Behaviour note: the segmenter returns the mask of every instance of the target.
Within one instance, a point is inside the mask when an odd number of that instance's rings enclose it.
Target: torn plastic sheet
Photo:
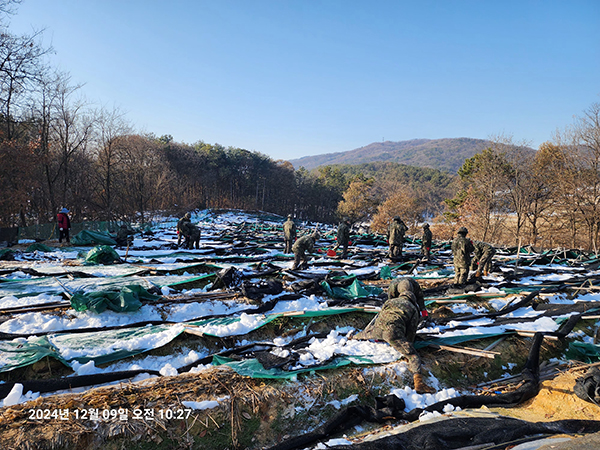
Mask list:
[[[205,335],[217,337],[221,337],[239,335],[244,335],[261,327],[283,315],[284,314],[258,315],[252,315],[243,313],[238,317],[226,317],[190,322],[186,324],[190,332],[194,334]]]
[[[151,294],[141,286],[137,285],[129,285],[121,287],[118,291],[98,291],[87,294],[79,292],[73,294],[70,300],[72,308],[78,311],[84,311],[88,310],[98,314],[103,312],[108,309],[117,312],[133,312],[139,310],[142,305],[142,300],[149,301],[155,301],[161,298],[160,296]]]
[[[18,298],[26,296],[32,296],[42,294],[61,294],[66,290],[71,294],[78,291],[91,292],[102,290],[119,289],[124,286],[133,284],[141,286],[147,289],[166,286],[178,289],[186,289],[194,287],[204,287],[217,275],[211,274],[205,274],[198,276],[149,276],[143,277],[139,276],[121,277],[120,276],[99,278],[59,279],[52,277],[46,277],[11,281],[0,283],[0,298],[7,296],[14,296]]]
[[[82,364],[92,361],[97,365],[103,364],[138,354],[164,346],[181,334],[184,330],[184,326],[180,324],[174,325],[157,325],[138,328],[123,329],[86,333],[47,335],[48,340],[56,350],[57,359],[64,361],[69,365],[76,361]]]
[[[83,230],[72,237],[71,242],[74,245],[86,246],[99,244],[106,245],[116,245],[117,243],[111,235],[107,233],[88,230]]]
[[[589,343],[574,341],[569,343],[569,346],[565,354],[566,357],[571,360],[576,360],[588,363],[594,363],[600,361],[600,345]]]
[[[46,336],[39,337],[33,336],[27,339],[22,338],[9,341],[0,341],[0,372],[5,372],[30,365],[37,362],[46,356],[50,356],[57,357],[55,350],[51,346]]]

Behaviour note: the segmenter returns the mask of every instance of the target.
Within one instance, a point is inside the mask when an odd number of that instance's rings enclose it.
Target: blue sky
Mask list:
[[[91,102],[121,109],[138,131],[172,135],[177,142],[193,143],[199,140],[258,151],[277,159],[295,159],[303,156],[350,150],[381,140],[399,141],[417,138],[469,137],[482,139],[507,134],[517,141],[528,140],[535,149],[600,99],[600,0],[495,1],[267,0],[24,0],[10,21],[11,32],[18,33],[44,28],[44,43],[55,48],[52,63],[71,74],[73,83],[85,83],[82,91]]]

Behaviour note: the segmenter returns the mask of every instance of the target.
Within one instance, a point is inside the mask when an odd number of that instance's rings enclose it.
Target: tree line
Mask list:
[[[68,206],[75,221],[102,220],[149,221],[154,214],[180,214],[190,209],[213,208],[257,209],[282,214],[291,213],[301,219],[329,222],[339,220],[345,211],[337,209],[348,189],[375,177],[374,189],[378,192],[370,201],[378,202],[386,197],[385,190],[398,183],[391,174],[403,174],[402,184],[407,186],[422,175],[420,169],[397,169],[400,165],[380,167],[323,167],[309,172],[303,168],[296,170],[288,161],[276,161],[258,152],[199,141],[193,144],[176,143],[170,135],[159,136],[136,133],[121,111],[97,106],[86,101],[81,84],[73,84],[69,74],[54,69],[48,60],[52,50],[41,45],[41,32],[18,36],[11,33],[5,22],[19,2],[14,0],[0,0],[0,186],[4,194],[0,199],[0,225],[5,226],[22,226],[53,221],[57,210]]]
[[[510,245],[531,245],[549,248],[558,246],[598,251],[600,228],[600,103],[594,103],[564,131],[558,131],[552,141],[544,142],[535,152],[524,143],[516,143],[511,138],[499,137],[494,140],[492,145],[473,157],[466,160],[458,173],[457,195],[446,200],[445,222],[465,224],[478,239]]]
[[[391,218],[398,215],[415,230],[424,221],[434,222],[439,238],[451,238],[456,226],[468,226],[471,237],[495,243],[598,249],[600,230],[600,104],[594,103],[575,123],[535,150],[504,136],[492,139],[489,147],[465,161],[457,174],[387,162],[319,167],[310,171],[254,151],[199,141],[193,144],[177,143],[169,136],[137,133],[120,110],[100,107],[85,101],[81,85],[73,84],[68,74],[54,69],[48,59],[53,50],[40,44],[41,31],[16,37],[8,28],[6,18],[18,1],[0,0],[0,190],[0,226],[21,226],[52,221],[60,207],[69,207],[75,221],[95,220],[149,221],[157,214],[180,214],[191,209],[230,208],[266,211],[307,220],[332,222],[347,218],[354,222],[368,221],[374,231],[384,232]]]

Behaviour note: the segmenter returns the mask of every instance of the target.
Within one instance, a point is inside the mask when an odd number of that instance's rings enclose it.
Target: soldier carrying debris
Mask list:
[[[185,224],[191,222],[191,216],[189,212],[186,212],[183,217],[179,219],[177,223],[177,227],[176,227],[178,238],[177,246],[179,247],[181,244],[181,240],[183,236],[183,229]],[[187,242],[184,242],[184,247],[187,248]]]
[[[319,239],[320,235],[316,229],[312,234],[303,236],[300,238],[293,244],[292,248],[294,255],[294,262],[292,268],[294,270],[308,267],[308,257],[307,253],[311,253],[313,250],[315,242]]]
[[[429,224],[425,223],[423,226],[422,247],[421,250],[427,261],[430,261],[430,253],[432,242],[432,233]]]
[[[284,237],[285,249],[284,253],[288,254],[292,252],[292,246],[296,238],[297,231],[295,222],[293,221],[291,213],[289,214],[286,220],[283,225]]]
[[[404,240],[404,235],[408,229],[404,222],[400,218],[399,216],[395,216],[392,221],[389,227],[388,232],[389,256],[392,261],[398,261],[401,259],[402,255]]]
[[[472,241],[466,238],[468,231],[466,227],[460,227],[457,232],[457,236],[452,243],[451,249],[452,249],[455,273],[454,284],[457,285],[462,285],[466,283],[468,279],[470,264],[471,266],[471,253],[475,251]]]
[[[492,265],[492,259],[496,252],[493,246],[488,243],[480,241],[474,241],[474,257],[472,263],[471,269],[476,271],[475,277],[480,277],[483,273],[483,276],[487,276],[490,271],[491,273]]]
[[[381,310],[365,329],[351,338],[361,340],[383,340],[387,342],[395,349],[407,358],[408,366],[412,373],[415,389],[419,393],[432,393],[436,391],[423,381],[421,360],[413,345],[416,337],[417,328],[423,317],[427,316],[424,300],[424,296],[418,283],[412,277],[394,279],[390,284],[388,290],[388,299],[384,304]]]
[[[350,223],[348,219],[344,219],[339,225],[337,231],[337,243],[333,250],[337,250],[341,245],[342,249],[342,253],[341,257],[344,259],[347,258],[349,241],[350,237]]]

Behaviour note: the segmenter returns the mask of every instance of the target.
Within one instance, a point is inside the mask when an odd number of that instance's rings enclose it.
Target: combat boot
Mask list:
[[[424,394],[427,393],[431,394],[436,393],[436,390],[425,383],[421,374],[415,373],[413,376],[414,387],[416,392],[420,394]]]

